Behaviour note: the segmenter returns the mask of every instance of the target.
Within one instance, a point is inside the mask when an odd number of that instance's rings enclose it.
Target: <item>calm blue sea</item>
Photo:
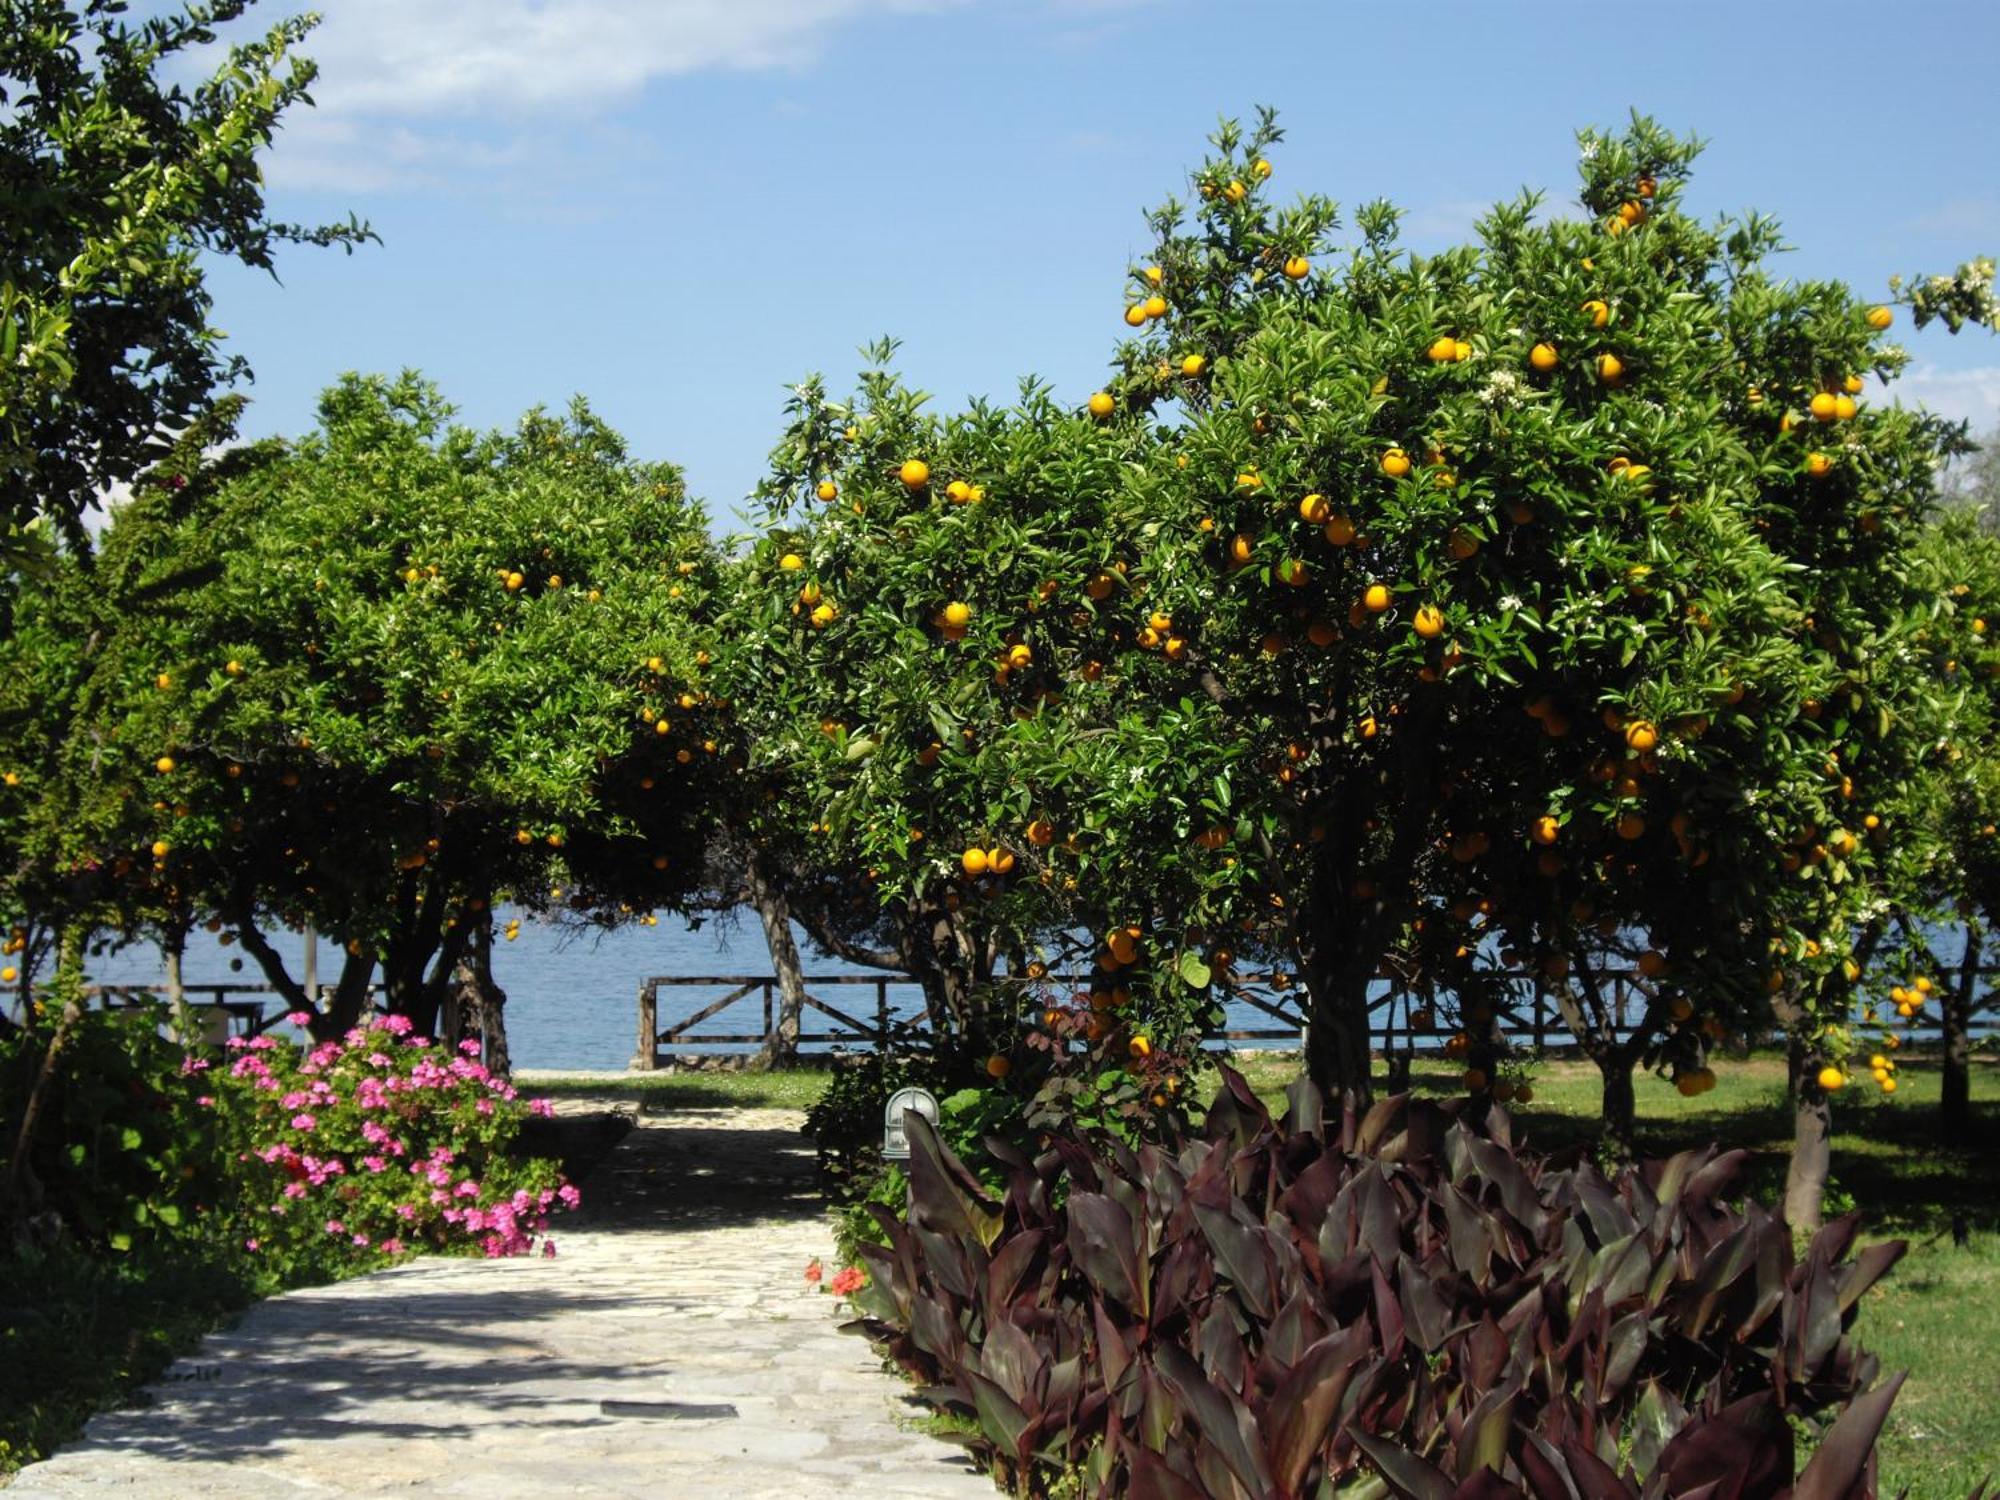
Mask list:
[[[507,1025],[513,1060],[517,1068],[614,1069],[626,1067],[636,1051],[638,991],[645,977],[763,975],[772,967],[761,928],[754,919],[710,922],[694,932],[664,916],[656,928],[632,927],[579,937],[523,915],[519,938],[511,944],[495,936],[494,975],[508,996]],[[185,983],[258,983],[264,979],[254,960],[197,929],[182,962]],[[86,977],[96,983],[159,985],[164,973],[162,955],[153,945],[137,945],[90,960]],[[730,985],[696,988],[663,987],[659,992],[658,1017],[663,1029],[726,994]],[[819,987],[815,996],[863,1021],[873,1021],[877,993],[872,985]],[[702,1025],[701,1031],[761,1032],[763,1023],[761,994],[756,992]],[[794,928],[808,976],[875,973],[827,956]],[[921,994],[914,985],[889,987],[890,1015],[906,1019],[922,1012]],[[1247,1006],[1234,1006],[1228,1024],[1233,1029],[1281,1029],[1281,1023]],[[295,978],[302,972],[303,942],[297,934],[276,934],[274,940]],[[320,980],[329,984],[336,975],[340,954],[332,942],[319,943]],[[807,1033],[837,1029],[828,1019],[808,1013]],[[673,1050],[694,1053],[713,1049],[689,1045]],[[502,910],[501,919],[520,914]]]

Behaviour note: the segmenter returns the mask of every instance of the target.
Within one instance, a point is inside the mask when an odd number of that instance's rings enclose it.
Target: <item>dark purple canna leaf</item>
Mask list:
[[[1688,1412],[1676,1396],[1657,1379],[1646,1382],[1635,1407],[1631,1424],[1631,1460],[1636,1473],[1644,1480],[1653,1474],[1666,1444],[1688,1421]]]
[[[1536,1500],[1581,1500],[1580,1493],[1569,1475],[1567,1463],[1558,1449],[1532,1430],[1524,1434],[1515,1456],[1528,1494]]]
[[[1051,1237],[1046,1230],[1036,1229],[1020,1233],[1006,1240],[987,1267],[984,1297],[988,1306],[1005,1307],[1013,1302]]]
[[[1147,1314],[1146,1277],[1139,1264],[1131,1217],[1114,1201],[1097,1193],[1072,1193],[1067,1206],[1069,1217],[1068,1245],[1073,1258],[1096,1290],[1116,1301],[1143,1319]]]
[[[1856,1398],[1837,1420],[1810,1459],[1792,1490],[1792,1500],[1858,1500],[1875,1492],[1875,1442],[1906,1376],[1900,1373],[1881,1386]]]
[[[1265,1464],[1262,1446],[1256,1439],[1254,1418],[1237,1397],[1216,1387],[1188,1355],[1170,1343],[1155,1350],[1153,1365],[1184,1411],[1194,1420],[1204,1441],[1226,1465],[1230,1474],[1254,1497],[1272,1494],[1271,1476]]]
[[[1319,1090],[1309,1077],[1303,1074],[1286,1089],[1288,1107],[1282,1123],[1282,1129],[1287,1136],[1307,1136],[1318,1138],[1323,1135],[1324,1117],[1324,1100]]]
[[[1562,1450],[1568,1474],[1581,1500],[1633,1500],[1638,1494],[1638,1488],[1631,1484],[1600,1456],[1580,1440],[1572,1439],[1565,1443]]]
[[[1029,1417],[996,1383],[984,1376],[968,1370],[963,1376],[971,1392],[976,1415],[983,1431],[1001,1453],[1015,1464],[1024,1463],[1026,1455],[1024,1442],[1029,1426]]]
[[[946,1234],[967,1235],[989,1249],[998,1235],[1003,1222],[997,1206],[987,1202],[977,1181],[946,1148],[929,1122],[919,1115],[910,1114],[907,1134],[911,1150],[908,1166],[912,1224]]]
[[[1310,1347],[1277,1384],[1263,1410],[1259,1429],[1279,1496],[1301,1495],[1308,1471],[1329,1437],[1335,1413],[1359,1363],[1368,1353],[1370,1342],[1366,1325],[1357,1323],[1341,1334],[1331,1335]]]
[[[1214,1256],[1216,1264],[1235,1289],[1247,1310],[1261,1321],[1268,1321],[1278,1310],[1273,1296],[1271,1259],[1262,1239],[1262,1231],[1237,1222],[1228,1211],[1195,1203],[1194,1214],[1202,1234]]]
[[[1775,1495],[1790,1486],[1793,1475],[1793,1447],[1790,1429],[1772,1393],[1764,1391],[1738,1399],[1712,1415],[1698,1414],[1662,1449],[1656,1472],[1664,1480],[1667,1494],[1678,1496],[1705,1485],[1716,1484],[1718,1500]]]
[[[1907,1241],[1893,1240],[1878,1243],[1862,1250],[1852,1261],[1836,1269],[1835,1277],[1840,1311],[1844,1316],[1873,1285],[1895,1265],[1907,1251]]]
[[[1248,1358],[1243,1340],[1236,1327],[1234,1313],[1227,1303],[1218,1301],[1200,1322],[1195,1338],[1195,1352],[1204,1371],[1213,1383],[1226,1390],[1241,1391],[1246,1385]]]
[[[1480,1209],[1455,1186],[1447,1183],[1443,1186],[1439,1196],[1443,1204],[1448,1225],[1451,1260],[1456,1269],[1468,1275],[1476,1287],[1485,1288],[1490,1280],[1493,1246],[1486,1219]]]
[[[1014,1403],[1032,1417],[1042,1405],[1037,1389],[1044,1384],[1050,1360],[1017,1327],[1002,1318],[988,1322],[977,1356],[980,1372],[995,1383]]]
[[[1455,1487],[1440,1470],[1393,1442],[1355,1430],[1352,1434],[1353,1440],[1395,1494],[1407,1500],[1452,1500]]]
[[[1462,1480],[1453,1493],[1453,1500],[1521,1500],[1522,1490],[1504,1480],[1495,1469],[1482,1466],[1474,1469],[1468,1477]]]
[[[1155,1500],[1210,1500],[1208,1493],[1193,1480],[1169,1468],[1158,1456],[1144,1448],[1127,1447],[1126,1451],[1129,1486],[1124,1492],[1134,1497],[1151,1497]]]

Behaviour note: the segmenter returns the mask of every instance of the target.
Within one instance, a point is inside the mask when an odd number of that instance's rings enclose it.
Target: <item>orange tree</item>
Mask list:
[[[1504,954],[1538,970],[1575,1019],[1589,996],[1564,959],[1612,944],[1642,957],[1657,993],[1630,1044],[1586,1023],[1578,1035],[1602,1066],[1613,1141],[1630,1127],[1630,1068],[1642,1057],[1701,1088],[1709,1043],[1760,1008],[1774,970],[1769,950],[1820,942],[1776,903],[1801,829],[1824,823],[1828,751],[1852,726],[1819,710],[1843,670],[1813,571],[1836,551],[1852,561],[1831,589],[1858,588],[1903,535],[1890,510],[1925,504],[1914,477],[1946,442],[1936,423],[1861,409],[1838,381],[1865,368],[1892,375],[1904,356],[1880,340],[1889,317],[1833,285],[1782,283],[1761,269],[1779,241],[1766,218],[1699,224],[1681,206],[1696,147],[1637,119],[1624,135],[1583,135],[1583,219],[1539,219],[1533,196],[1491,210],[1472,244],[1425,259],[1398,248],[1393,208],[1363,207],[1358,247],[1327,264],[1331,207],[1313,198],[1282,214],[1265,202],[1277,132],[1268,119],[1248,134],[1226,127],[1196,178],[1195,217],[1168,204],[1149,263],[1135,268],[1113,409],[1151,412],[1158,440],[1124,476],[1132,556],[1115,593],[1133,648],[1173,667],[1138,679],[1189,717],[1169,756],[1175,775],[1209,759],[1231,769],[1208,876],[1155,901],[1181,925],[1240,930],[1296,951],[1313,1013],[1309,1060],[1316,1079],[1355,1098],[1368,1092],[1368,988],[1384,972],[1456,997],[1475,1090],[1492,1082],[1482,1049]],[[1815,1026],[1845,1013],[1846,1000],[1806,998]],[[1844,891],[1842,851],[1829,849],[1824,889]]]
[[[157,470],[107,530],[96,575],[96,641],[32,829],[52,866],[98,871],[127,920],[179,925],[205,914],[243,944],[278,990],[328,1032],[350,1025],[378,968],[389,1005],[431,1029],[455,966],[502,896],[544,906],[557,899],[607,917],[675,898],[699,877],[721,754],[707,730],[700,620],[717,564],[701,515],[670,466],[633,463],[619,439],[579,404],[565,419],[532,412],[511,435],[459,429],[433,389],[411,375],[398,380],[348,378],[322,398],[320,430],[303,440]],[[311,920],[348,955],[323,1009],[291,973],[267,933]]]
[[[1032,381],[1007,409],[982,403],[943,419],[889,373],[883,344],[851,400],[834,401],[816,378],[799,386],[763,494],[762,533],[739,562],[717,664],[761,781],[748,826],[781,868],[793,912],[831,952],[910,972],[923,985],[932,1021],[1006,1063],[1019,996],[994,1007],[989,983],[1002,963],[1029,982],[1094,949],[1084,934],[1149,909],[1187,838],[1209,827],[1215,765],[1174,767],[1182,710],[1132,695],[1131,672],[1154,664],[1119,651],[1134,633],[1120,609],[1134,547],[1126,477],[1153,439],[1130,414],[1114,418],[1108,394],[1069,409]],[[1170,1072],[1211,991],[1199,954],[1155,988],[1123,924],[1087,1001],[1037,989],[1035,1009],[1062,1035],[1082,1034],[1144,1075]]]

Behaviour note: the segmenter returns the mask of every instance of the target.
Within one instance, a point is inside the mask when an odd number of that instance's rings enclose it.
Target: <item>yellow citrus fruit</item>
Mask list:
[[[1006,1078],[1012,1070],[1010,1060],[1005,1056],[997,1053],[989,1056],[984,1067],[989,1077],[997,1081]]]
[[[1425,639],[1434,639],[1444,632],[1445,620],[1443,613],[1433,605],[1427,604],[1419,607],[1413,618],[1412,627],[1417,635]]]
[[[1870,308],[1866,315],[1866,321],[1869,327],[1878,331],[1887,329],[1894,321],[1894,313],[1889,307],[1879,305]]]
[[[837,609],[831,602],[824,602],[813,609],[809,619],[815,628],[824,628],[837,617]]]
[[[1391,448],[1384,453],[1380,461],[1380,467],[1385,474],[1391,477],[1401,477],[1409,472],[1411,465],[1408,455],[1401,448]]]
[[[1355,539],[1356,529],[1352,520],[1343,514],[1330,517],[1324,526],[1322,534],[1329,543],[1338,546],[1348,545]]]
[[[796,553],[786,553],[779,559],[779,565],[782,570],[789,571],[797,571],[804,568],[804,559]]]
[[[1531,836],[1536,843],[1546,846],[1552,845],[1557,841],[1560,831],[1559,821],[1554,815],[1544,814],[1531,825]]]
[[[959,601],[952,601],[945,606],[942,612],[942,619],[946,625],[955,627],[967,625],[971,617],[971,606]]]
[[[924,460],[912,458],[905,461],[899,468],[899,478],[906,488],[912,491],[920,490],[928,484],[930,476],[930,468]]]
[[[1814,394],[1809,403],[1809,410],[1815,419],[1822,422],[1833,422],[1837,416],[1837,401],[1835,396],[1828,392],[1823,391]]]
[[[1314,525],[1322,525],[1329,519],[1330,507],[1322,494],[1310,493],[1301,498],[1299,505],[1301,518]]]
[[[965,849],[961,856],[961,867],[966,875],[976,877],[985,873],[990,865],[987,853],[983,848],[973,846]]]
[[[1457,341],[1449,336],[1440,336],[1426,349],[1427,357],[1434,363],[1454,362],[1459,357],[1457,351]]]
[[[1845,421],[1854,419],[1858,413],[1858,405],[1849,394],[1840,394],[1835,399],[1835,414],[1837,420]]]
[[[1624,369],[1622,362],[1615,354],[1607,353],[1600,355],[1595,363],[1600,380],[1607,384],[1614,383],[1622,376]]]
[[[1821,1090],[1830,1093],[1835,1092],[1844,1086],[1847,1080],[1843,1072],[1836,1066],[1828,1064],[1818,1072],[1816,1082]]]
[[[1107,392],[1099,391],[1091,395],[1088,402],[1088,408],[1092,416],[1100,419],[1109,417],[1115,409],[1115,401]]]
[[[1601,300],[1593,299],[1582,304],[1582,310],[1590,319],[1593,326],[1602,327],[1608,323],[1609,315],[1608,305]]]
[[[1156,319],[1164,317],[1168,310],[1168,305],[1166,300],[1163,296],[1156,294],[1147,298],[1143,305],[1143,309],[1147,318]]]
[[[1386,611],[1390,607],[1391,597],[1389,589],[1383,584],[1378,583],[1369,585],[1363,596],[1363,604],[1370,612],[1379,613]]]
[[[816,490],[817,498],[823,502],[832,502],[837,498],[839,491],[834,481],[828,479],[820,482]]]
[[[1657,745],[1658,737],[1657,731],[1651,723],[1643,720],[1633,720],[1626,725],[1624,735],[1627,746],[1636,753],[1642,754],[1653,749]]]
[[[156,762],[156,771],[162,774],[171,773],[175,768],[175,761],[171,756],[163,755]]]
[[[170,844],[164,840],[156,840],[151,846],[151,853],[155,859],[163,859],[170,851]]]
[[[1207,367],[1207,359],[1200,353],[1191,353],[1183,358],[1180,365],[1181,373],[1188,378],[1198,378]]]
[[[1310,273],[1310,263],[1304,256],[1292,256],[1283,263],[1283,274],[1288,278],[1296,281],[1304,278]]]
[[[1806,471],[1809,476],[1815,478],[1824,477],[1833,468],[1833,462],[1830,456],[1822,452],[1815,451],[1808,454],[1806,460]]]
[[[1559,358],[1557,348],[1551,343],[1543,342],[1535,344],[1530,353],[1530,364],[1534,370],[1545,373],[1555,368]]]
[[[1127,307],[1124,314],[1124,320],[1129,326],[1136,327],[1142,326],[1146,321],[1146,312],[1142,303],[1134,303]]]
[[[1143,1059],[1149,1056],[1151,1052],[1149,1039],[1142,1035],[1135,1035],[1128,1043],[1128,1051],[1130,1056],[1135,1059]]]

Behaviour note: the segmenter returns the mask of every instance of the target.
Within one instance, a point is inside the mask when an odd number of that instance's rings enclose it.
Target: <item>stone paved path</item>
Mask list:
[[[585,1181],[586,1209],[559,1238],[557,1258],[492,1262],[434,1259],[266,1301],[173,1370],[150,1408],[102,1414],[79,1442],[17,1476],[7,1500],[113,1494],[139,1498],[430,1495],[499,1500],[560,1496],[917,1500],[993,1500],[995,1490],[953,1446],[910,1430],[916,1410],[860,1338],[839,1332],[836,1301],[805,1289],[803,1266],[832,1248],[796,1113],[742,1110],[644,1120]],[[737,1417],[688,1420],[606,1414],[603,1402],[732,1404]]]

